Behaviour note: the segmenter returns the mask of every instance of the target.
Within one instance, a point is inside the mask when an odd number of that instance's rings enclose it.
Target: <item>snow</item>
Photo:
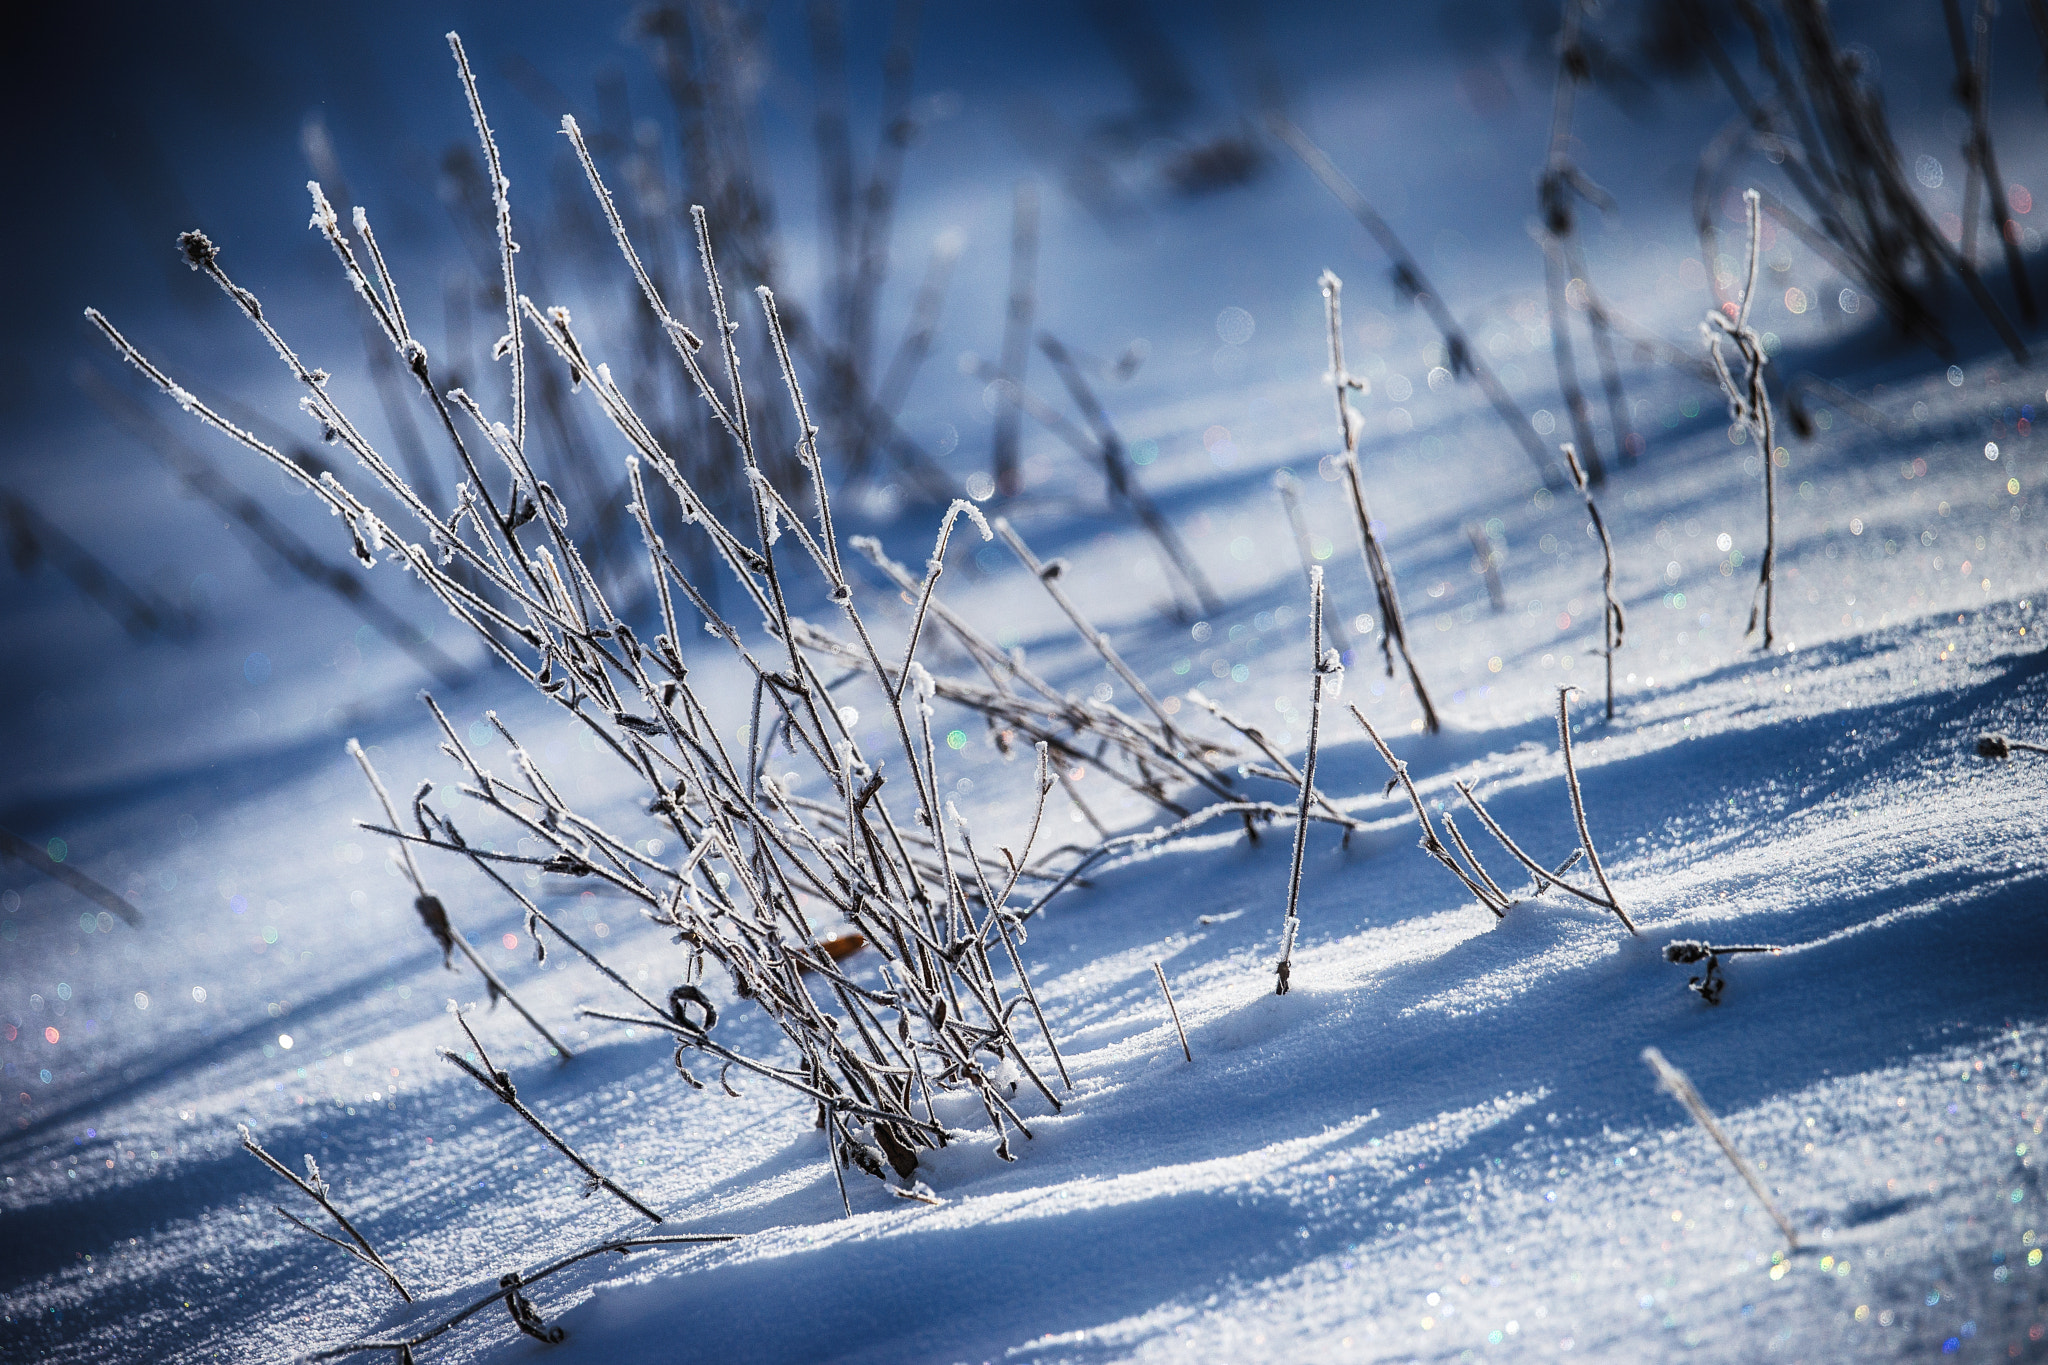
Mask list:
[[[1713,393],[1672,370],[1630,370],[1650,451],[1599,489],[1630,617],[1613,723],[1599,719],[1599,551],[1575,496],[1543,490],[1469,385],[1432,386],[1426,324],[1364,303],[1374,271],[1311,185],[1283,191],[1316,225],[1275,240],[1300,293],[1213,341],[1159,348],[1139,384],[1111,396],[1126,438],[1161,451],[1139,471],[1231,607],[1197,628],[1173,621],[1151,542],[1100,501],[1100,480],[1039,433],[1025,444],[1033,497],[1005,512],[1159,697],[1200,687],[1300,756],[1309,688],[1305,585],[1271,475],[1292,468],[1329,577],[1330,611],[1352,620],[1373,601],[1338,486],[1314,275],[1326,263],[1349,275],[1358,372],[1366,486],[1399,576],[1419,665],[1448,724],[1433,737],[1367,642],[1325,714],[1317,784],[1366,828],[1309,831],[1291,993],[1274,996],[1292,825],[1213,824],[1104,863],[1032,920],[1024,952],[1074,1082],[1061,1114],[1019,1087],[1032,1138],[1005,1164],[962,1096],[941,1116],[978,1136],[923,1160],[928,1206],[854,1179],[848,1218],[808,1107],[763,1083],[688,1089],[664,1035],[575,1016],[616,1002],[606,983],[562,951],[536,966],[518,911],[452,865],[426,869],[470,940],[577,1055],[561,1065],[507,1007],[470,1016],[523,1098],[600,1169],[668,1215],[661,1231],[739,1233],[732,1244],[591,1260],[525,1291],[565,1341],[544,1349],[495,1306],[420,1350],[422,1361],[963,1360],[2048,1359],[2040,1147],[2048,1111],[2045,761],[1976,757],[1982,731],[2041,738],[2048,470],[2018,415],[2041,382],[1968,332],[1954,371],[1835,314],[1777,315],[1784,371],[1811,367],[1878,405],[1896,425],[1875,431],[1843,409],[1780,470],[1779,651],[1742,639],[1762,537],[1761,468]],[[496,1290],[500,1275],[645,1228],[434,1051],[465,1046],[445,1007],[482,997],[473,972],[445,972],[379,842],[350,823],[376,811],[341,742],[357,733],[394,789],[450,780],[400,652],[338,629],[316,597],[247,572],[228,585],[233,687],[245,653],[346,663],[223,692],[220,659],[139,646],[20,723],[9,796],[149,916],[140,932],[81,919],[82,902],[9,866],[0,971],[8,1120],[0,1139],[0,1357],[49,1361],[271,1359],[426,1326]],[[1574,747],[1592,834],[1639,940],[1607,913],[1552,894],[1493,918],[1417,847],[1413,814],[1344,706],[1366,710],[1439,812],[1466,780],[1533,855],[1554,864],[1575,845],[1553,717],[1558,686],[1576,684]],[[938,595],[1066,687],[1131,700],[1002,546],[959,536]],[[489,672],[441,700],[493,763],[487,707],[591,807],[631,822],[630,800],[559,717]],[[376,1277],[270,1212],[316,1213],[239,1149],[240,1122],[288,1164],[312,1152],[344,1208],[419,1297],[400,1306]],[[540,895],[628,977],[665,990],[677,950],[622,900],[548,877]],[[941,702],[936,726],[970,736],[943,768],[979,839],[1021,837],[1030,780]],[[1603,265],[1602,291],[1686,339],[1704,292],[1656,291],[1684,254],[1682,234]],[[1797,1251],[1639,1057],[1652,1044],[1688,1073],[1801,1233]],[[1673,938],[1781,946],[1729,960],[1722,1004],[1706,1005],[1659,952]],[[1162,227],[1167,257],[1129,292],[1155,298],[1187,247],[1254,229],[1273,206]],[[72,660],[109,652],[109,637],[17,600],[6,627]],[[940,509],[883,516],[843,520],[920,565]],[[780,1035],[716,982],[721,1037],[743,1052],[775,1054]],[[1530,409],[1546,404],[1547,344],[1503,323]],[[1161,824],[1157,810],[1082,780],[1093,809],[1119,832]],[[748,684],[707,639],[691,676],[739,712]],[[1508,609],[1491,611],[1467,534],[1476,523],[1501,550]],[[870,576],[857,587],[892,653],[910,618]],[[1048,843],[1093,840],[1057,793]],[[1152,964],[1170,979],[1194,1058],[1184,1060]],[[413,586],[380,569],[374,588],[426,618]],[[955,423],[984,421],[963,380]],[[1509,859],[1474,841],[1510,892]],[[849,691],[872,728],[886,709]]]

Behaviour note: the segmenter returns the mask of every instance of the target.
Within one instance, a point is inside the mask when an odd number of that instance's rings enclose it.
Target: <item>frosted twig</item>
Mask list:
[[[1178,534],[1129,467],[1122,440],[1102,404],[1064,345],[1050,333],[1040,332],[1039,347],[1054,366],[1075,405],[1081,411],[1094,436],[1111,494],[1124,501],[1162,550],[1168,562],[1195,597],[1198,608],[1209,617],[1221,614],[1223,605]]]
[[[1261,728],[1238,717],[1197,688],[1185,694],[1188,700],[1204,708],[1221,723],[1242,736],[1261,752],[1274,766],[1275,771],[1252,770],[1259,775],[1278,778],[1299,789],[1302,783],[1302,774]],[[1364,827],[1364,823],[1338,809],[1328,796],[1317,789],[1315,800],[1329,819],[1345,827],[1347,842],[1351,833]]]
[[[1732,318],[1719,310],[1710,312],[1701,329],[1708,348],[1708,356],[1728,403],[1731,421],[1743,427],[1758,444],[1763,466],[1766,509],[1766,547],[1760,563],[1758,584],[1745,636],[1762,627],[1762,646],[1767,652],[1774,644],[1774,580],[1777,524],[1775,419],[1763,376],[1766,359],[1762,338],[1748,320],[1756,291],[1762,247],[1759,194],[1752,188],[1744,193],[1750,236],[1743,297]],[[1719,342],[1724,335],[1733,342],[1746,368],[1739,382],[1723,358]]]
[[[1596,531],[1603,550],[1603,651],[1605,659],[1606,715],[1609,720],[1614,719],[1614,654],[1621,647],[1625,624],[1623,609],[1614,594],[1615,561],[1612,541],[1591,491],[1589,478],[1579,462],[1573,444],[1565,443],[1561,446],[1576,487],[1584,496],[1592,527]]]
[[[1152,965],[1160,985],[1176,1029],[1186,1060],[1191,1063],[1192,1057],[1184,1027],[1161,964],[1156,960]]]
[[[1105,635],[1095,628],[1066,594],[1058,582],[1066,567],[1064,560],[1041,562],[1005,518],[997,517],[993,524],[996,531],[1027,569],[1042,585],[1067,616],[1083,639],[1095,649],[1152,714],[1169,744],[1187,754],[1200,754],[1200,747],[1182,733],[1152,693],[1123,660]]]
[[[985,542],[993,538],[987,522],[978,508],[972,502],[955,499],[942,519],[932,555],[928,561],[927,574],[919,595],[906,645],[904,664],[894,691],[898,702],[909,679],[909,667],[914,658],[931,599],[944,568],[944,558],[954,523],[963,512],[973,521]]]
[[[1560,748],[1571,806],[1582,850],[1604,896],[1606,906],[1614,912],[1632,935],[1639,933],[1631,920],[1616,898],[1589,832],[1572,749],[1572,740],[1568,710],[1568,696],[1577,688],[1565,686],[1558,688],[1558,722]]]
[[[1480,385],[1494,409],[1536,467],[1547,487],[1560,484],[1555,467],[1530,423],[1424,273],[1419,262],[1400,241],[1384,219],[1320,149],[1293,122],[1277,112],[1268,114],[1269,126],[1370,235],[1392,263],[1397,286],[1420,304],[1445,340],[1448,364],[1454,374],[1468,370]]]
[[[330,1199],[329,1189],[311,1153],[305,1156],[306,1176],[302,1178],[257,1143],[246,1124],[238,1125],[243,1147],[274,1172],[298,1188],[322,1208],[350,1238],[346,1243],[308,1225],[280,1207],[275,1212],[300,1228],[338,1246],[355,1258],[379,1272],[406,1303],[414,1302],[411,1294],[374,1248]]]
[[[1661,1086],[1684,1106],[1697,1123],[1707,1132],[1751,1189],[1787,1239],[1789,1246],[1795,1250],[1798,1246],[1797,1234],[1789,1221],[1777,1206],[1760,1175],[1741,1154],[1706,1105],[1684,1072],[1668,1061],[1656,1047],[1646,1047],[1641,1055],[1657,1076]]]
[[[492,132],[459,34],[451,30],[445,37],[456,60],[489,175],[499,249],[507,332],[494,349],[497,355],[509,352],[512,364],[512,445],[515,450],[524,449],[526,424],[526,369],[514,256],[519,248],[513,240],[509,203],[510,181],[505,177],[496,141]]]
[[[1340,688],[1343,668],[1335,650],[1324,651],[1322,640],[1323,600],[1323,574],[1320,564],[1310,569],[1311,704],[1308,737],[1301,778],[1298,811],[1291,856],[1282,948],[1276,968],[1276,994],[1285,995],[1290,989],[1291,957],[1299,926],[1298,902],[1310,813],[1315,796],[1314,778],[1318,756],[1320,718],[1326,679],[1334,677]]]
[[[1455,875],[1468,891],[1500,919],[1513,904],[1485,872],[1452,826],[1452,835],[1474,870],[1469,875],[1438,837],[1427,809],[1414,786],[1405,762],[1398,759],[1355,703],[1348,709],[1368,735],[1393,774],[1389,787],[1398,784],[1410,801],[1422,832],[1421,848]]]

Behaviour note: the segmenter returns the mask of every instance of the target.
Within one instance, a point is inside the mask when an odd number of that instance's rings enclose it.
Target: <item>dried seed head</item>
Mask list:
[[[1996,760],[2008,760],[2012,753],[2011,744],[2007,736],[1998,732],[1988,732],[1978,737],[1976,751],[1979,756]]]
[[[197,270],[213,266],[218,258],[218,249],[202,231],[194,230],[179,234],[178,245],[190,268]]]

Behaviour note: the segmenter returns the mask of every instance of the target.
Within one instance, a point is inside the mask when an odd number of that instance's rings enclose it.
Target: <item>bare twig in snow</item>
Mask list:
[[[246,1125],[238,1125],[243,1147],[274,1172],[298,1188],[321,1207],[347,1235],[349,1240],[345,1242],[310,1226],[280,1207],[274,1210],[283,1218],[313,1235],[340,1247],[352,1256],[380,1273],[405,1302],[413,1303],[413,1296],[367,1240],[331,1201],[329,1188],[311,1154],[305,1155],[306,1175],[302,1178],[258,1144]]]
[[[573,1054],[510,991],[449,918],[441,899],[426,887],[408,843],[401,840],[396,848],[408,879],[415,891],[415,909],[443,951],[445,966],[452,950],[460,950],[485,979],[492,1004],[501,997],[509,1001],[526,1022],[567,1062]],[[384,810],[392,829],[400,824],[394,804],[363,746],[353,738],[348,741],[347,751],[356,759]]]
[[[1315,798],[1314,778],[1317,761],[1321,711],[1327,679],[1333,691],[1341,690],[1343,666],[1335,649],[1324,651],[1322,640],[1323,600],[1323,576],[1320,564],[1310,570],[1310,632],[1312,679],[1309,730],[1301,778],[1297,821],[1292,848],[1282,946],[1276,969],[1276,994],[1285,995],[1290,989],[1291,959],[1299,926],[1298,905],[1310,811]]]
[[[1419,262],[1407,250],[1382,217],[1324,153],[1292,122],[1277,112],[1267,115],[1272,131],[1281,138],[1374,239],[1393,264],[1397,284],[1419,302],[1446,341],[1447,364],[1454,374],[1469,370],[1496,411],[1536,467],[1547,487],[1562,483],[1542,441],[1423,272]]]

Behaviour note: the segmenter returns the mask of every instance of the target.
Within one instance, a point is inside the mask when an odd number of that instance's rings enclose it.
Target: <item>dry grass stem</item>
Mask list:
[[[1615,914],[1632,935],[1638,932],[1628,914],[1620,907],[1591,842],[1570,744],[1568,697],[1573,688],[1559,688],[1558,724],[1569,799],[1580,844],[1555,870],[1547,868],[1524,851],[1506,832],[1466,782],[1453,781],[1453,787],[1488,831],[1535,879],[1534,889],[1523,897],[1510,897],[1477,859],[1447,812],[1443,821],[1464,863],[1438,838],[1426,807],[1409,776],[1406,768],[1355,704],[1350,709],[1394,775],[1387,790],[1399,785],[1407,796],[1423,833],[1421,847],[1456,876],[1469,892],[1499,918],[1521,901],[1554,888]],[[1581,887],[1565,880],[1566,873],[1584,857],[1597,881],[1597,889]]]
[[[1697,1123],[1706,1131],[1748,1185],[1794,1249],[1798,1247],[1797,1234],[1789,1221],[1777,1206],[1760,1175],[1741,1154],[1704,1102],[1685,1073],[1670,1063],[1655,1046],[1643,1049],[1642,1057],[1655,1073],[1661,1086],[1684,1106]]]
[[[1300,483],[1290,471],[1282,468],[1273,475],[1274,488],[1281,501],[1306,579],[1318,563],[1302,504]],[[1355,646],[1340,610],[1329,614],[1327,620],[1332,638],[1341,655],[1349,660]]]
[[[426,885],[411,852],[410,841],[400,837],[394,848],[415,894],[415,909],[443,952],[446,967],[452,950],[459,950],[485,979],[489,1001],[493,1004],[500,998],[505,998],[529,1025],[547,1041],[564,1063],[572,1057],[570,1050],[519,1001],[448,917],[444,903]],[[400,822],[390,796],[363,746],[351,737],[346,750],[356,759],[394,830]]]

